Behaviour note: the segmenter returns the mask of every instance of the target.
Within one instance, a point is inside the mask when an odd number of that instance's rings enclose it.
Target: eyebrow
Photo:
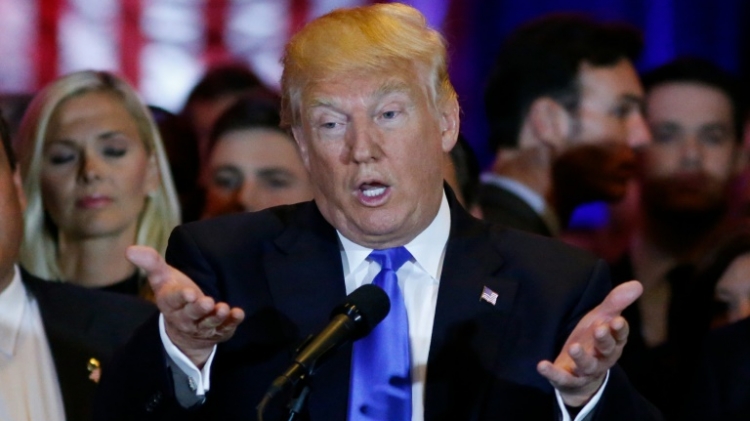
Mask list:
[[[97,136],[97,139],[101,139],[105,140],[113,138],[119,135],[122,135],[128,137],[122,132],[117,130],[113,130],[111,131],[103,132]]]
[[[104,132],[96,136],[96,140],[106,140],[114,138],[120,135],[127,137],[123,131],[113,130]],[[67,146],[77,146],[76,142],[68,138],[49,138],[45,143],[49,145],[57,143],[66,145]]]
[[[620,96],[620,100],[626,102],[630,103],[634,103],[642,110],[646,109],[645,108],[645,97],[630,93],[627,93]]]

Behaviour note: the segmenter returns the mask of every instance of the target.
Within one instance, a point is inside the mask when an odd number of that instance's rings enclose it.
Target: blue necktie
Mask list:
[[[388,315],[369,335],[353,343],[350,389],[349,421],[410,421],[412,414],[412,401],[411,366],[408,321],[403,295],[398,284],[396,272],[404,263],[413,257],[404,247],[382,250],[374,250],[368,258],[380,264],[381,270],[376,276],[372,283],[384,289],[389,297],[391,307]]]

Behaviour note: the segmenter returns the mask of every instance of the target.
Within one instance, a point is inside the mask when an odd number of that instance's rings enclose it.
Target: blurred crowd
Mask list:
[[[745,132],[748,119],[744,86],[737,76],[704,59],[684,56],[640,75],[634,66],[643,47],[641,34],[630,26],[597,22],[581,15],[552,15],[526,23],[504,41],[484,93],[493,159],[489,168],[480,168],[475,150],[463,135],[444,161],[444,179],[471,215],[516,229],[556,238],[595,253],[611,265],[613,285],[637,278],[644,286],[643,296],[625,312],[631,333],[620,364],[638,390],[671,420],[739,419],[750,414],[750,218],[750,179]],[[212,67],[194,88],[180,112],[174,113],[144,103],[131,85],[116,74],[91,70],[64,75],[37,93],[24,110],[5,116],[0,178],[0,322],[16,321],[0,330],[0,419],[14,419],[30,407],[42,408],[31,419],[87,419],[99,371],[135,328],[156,311],[147,279],[125,257],[125,250],[133,244],[148,245],[164,253],[172,229],[182,223],[312,200],[314,189],[292,133],[280,128],[281,98],[240,63]],[[36,340],[19,354],[2,335]],[[6,304],[14,287],[26,303],[26,312]],[[580,212],[594,202],[603,217],[581,221]],[[51,292],[61,299],[45,299],[47,284],[64,290]],[[11,378],[26,378],[19,387],[9,387]],[[81,328],[76,319],[94,320]]]

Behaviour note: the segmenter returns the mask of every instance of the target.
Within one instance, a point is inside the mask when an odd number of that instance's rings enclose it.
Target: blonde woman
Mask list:
[[[28,204],[25,214],[25,234],[21,252],[21,263],[30,272],[45,279],[57,279],[89,287],[143,295],[149,294],[146,284],[135,268],[124,257],[125,249],[132,244],[147,245],[164,252],[170,232],[180,221],[179,207],[161,139],[150,113],[131,86],[110,72],[82,71],[64,76],[49,85],[34,98],[21,123],[18,140],[22,173]]]

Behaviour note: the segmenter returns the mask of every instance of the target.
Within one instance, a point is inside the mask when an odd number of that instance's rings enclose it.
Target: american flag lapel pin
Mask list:
[[[484,286],[480,297],[480,301],[485,301],[493,305],[493,306],[496,305],[497,297],[498,299],[498,294],[494,291],[486,286]]]

